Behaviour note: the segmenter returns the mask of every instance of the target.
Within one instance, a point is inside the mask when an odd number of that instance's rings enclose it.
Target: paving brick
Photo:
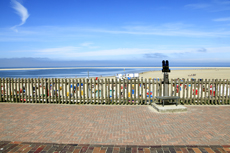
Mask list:
[[[121,146],[125,146],[125,150],[120,148],[119,152],[132,152],[131,148],[135,146],[145,148],[149,145],[151,153],[160,148],[169,148],[163,152],[175,153],[177,151],[182,151],[183,153],[196,152],[191,148],[198,148],[203,153],[212,152],[227,152],[228,150],[221,150],[217,148],[229,148],[230,140],[230,121],[228,118],[230,115],[230,106],[186,106],[189,112],[183,113],[167,113],[163,114],[152,111],[150,106],[142,106],[138,105],[126,106],[95,106],[83,105],[31,104],[16,104],[0,103],[1,110],[0,117],[5,119],[1,120],[0,139],[0,148],[7,148],[14,144],[31,144],[31,152],[36,150],[45,143],[52,145],[49,149],[43,148],[43,151],[52,151],[54,146],[60,146],[63,142],[66,146],[69,141],[71,146],[77,146],[82,147],[80,151],[89,153],[83,147],[93,146],[98,147],[102,146],[107,147],[106,151],[113,152],[115,147],[121,148]],[[53,151],[65,151],[70,152],[77,148],[68,149],[64,148],[57,148]],[[13,133],[16,140],[14,140],[4,133]],[[174,148],[182,148],[178,145],[181,145],[188,150],[177,150]],[[203,148],[209,148],[211,144],[211,150],[200,149]],[[12,122],[16,128],[6,128],[12,126]],[[199,144],[203,144],[202,148]],[[113,149],[109,149],[111,146]],[[155,148],[156,150],[151,149]]]

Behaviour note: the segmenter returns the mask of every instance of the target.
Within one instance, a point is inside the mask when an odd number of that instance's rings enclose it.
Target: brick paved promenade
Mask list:
[[[48,147],[55,148],[53,151],[60,149],[62,150],[88,152],[110,152],[112,148],[112,152],[135,152],[136,149],[140,152],[153,152],[157,150],[157,152],[166,152],[168,151],[172,153],[173,149],[178,153],[187,152],[230,152],[230,106],[186,106],[189,112],[183,113],[173,113],[162,114],[158,113],[150,106],[115,106],[65,105],[43,104],[22,104],[0,103],[0,153],[2,148],[6,151],[20,149],[26,151],[33,149],[32,152],[43,150]],[[65,144],[76,144],[74,145],[63,145]],[[48,143],[56,143],[54,144],[46,144]],[[158,146],[163,145],[164,147]]]

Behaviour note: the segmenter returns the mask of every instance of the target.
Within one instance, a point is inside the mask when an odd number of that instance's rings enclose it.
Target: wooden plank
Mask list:
[[[141,106],[143,103],[143,78],[141,78]]]
[[[197,105],[195,104],[197,104],[196,99],[197,101],[196,89],[197,91],[197,86],[196,79],[194,79],[194,91],[193,104]]]
[[[162,84],[163,86],[162,81],[164,80],[160,79],[159,84],[159,92],[160,96],[163,96],[163,91],[162,88],[163,90]]]
[[[69,94],[68,99],[70,105],[71,103],[71,83],[72,85],[71,79],[68,79],[68,88]]]
[[[181,85],[181,81],[182,80],[178,79],[178,97],[180,97],[178,100],[178,104],[181,104],[181,89],[180,91],[181,88],[180,83]]]
[[[51,82],[50,91],[50,96],[52,100],[51,99],[52,103],[55,103],[54,100],[54,78],[51,78]]]
[[[204,104],[207,104],[207,79],[205,79],[204,86]],[[203,82],[203,79],[202,80]]]
[[[182,103],[185,104],[185,80],[186,79],[182,78],[183,83],[182,84],[182,88],[181,86],[182,90],[182,96],[183,94],[182,99]]]
[[[129,81],[127,77],[126,82],[126,104],[129,104],[129,99],[128,95],[129,87]]]
[[[193,96],[192,94],[193,90],[192,92],[193,88],[193,83],[191,78],[189,82],[190,88],[190,105],[193,104],[192,98]]]
[[[200,79],[198,79],[198,83],[197,96],[197,103],[199,106],[200,102],[199,100],[200,98]]]
[[[41,78],[41,85],[42,91],[41,89],[42,99],[42,103],[44,103],[44,93],[45,95],[44,90],[44,86],[45,88],[44,84],[44,80],[45,79]]]
[[[105,78],[105,104],[109,103],[108,102],[108,98],[107,100],[108,95],[107,91],[108,93],[108,89],[107,78]]]
[[[189,93],[189,79],[187,79],[186,82],[186,105],[190,104],[188,103],[189,99],[189,95],[188,97]]]
[[[171,92],[171,94],[169,95],[174,96],[173,83],[174,85],[173,80],[172,78],[171,80],[171,88],[170,86],[171,90],[170,94]]]
[[[50,105],[51,103],[51,94],[50,87],[51,81],[50,83],[50,78],[48,78],[48,84],[47,89],[48,87],[48,92],[47,97],[48,95],[48,100],[47,103],[48,101]]]
[[[24,95],[24,99],[23,100],[25,99],[25,103],[27,103],[28,98],[27,100],[27,79],[25,77],[24,82],[24,87],[23,91]]]
[[[12,102],[11,97],[12,99],[11,92],[12,92],[11,87],[11,80],[10,77],[8,81],[10,82],[8,82],[9,94],[9,102]]]
[[[111,85],[110,88],[111,86],[110,90],[112,90],[111,100],[112,99],[111,101],[113,105],[114,101],[114,94],[113,89],[114,91],[113,85],[114,81],[113,83],[113,79],[109,80],[111,81]]]
[[[59,94],[61,103],[63,104],[64,102],[64,95],[63,97],[64,93],[63,82],[64,79],[60,79],[60,83],[59,86],[60,84],[59,90]]]
[[[67,78],[65,78],[64,81],[64,95],[62,96],[66,97],[64,99],[64,103],[67,104],[68,103],[67,96]]]
[[[160,96],[159,93],[159,88],[158,79],[156,79],[156,96]],[[157,101],[158,103],[158,99],[156,99]]]
[[[152,87],[152,99],[154,103],[155,101],[155,95],[156,97],[155,92],[156,92],[155,87],[155,80],[153,78]]]
[[[117,83],[118,83],[116,77],[115,79],[115,101],[117,106],[118,102],[118,94],[119,96],[118,92]]]
[[[38,83],[38,87],[37,85],[38,89],[38,100],[39,104],[41,101],[40,88],[40,78],[37,79]]]
[[[136,88],[136,79],[134,79],[134,88],[133,86],[134,94],[134,105],[136,105],[136,100],[137,96],[136,98],[137,93]]]
[[[55,92],[54,93],[55,103],[58,103],[58,95],[57,97],[58,91],[57,78],[54,79],[55,85]]]
[[[225,83],[224,78],[221,84],[222,86],[221,85],[222,92],[221,96],[222,96],[221,100],[222,98],[222,105],[224,105],[225,104],[224,99],[224,89]]]
[[[31,81],[31,88],[32,96],[31,94],[32,98],[32,103],[36,102],[34,100],[34,79],[32,77],[30,81]],[[20,98],[20,78],[19,80],[19,100]]]
[[[86,84],[87,98],[87,102],[85,103],[89,104],[89,78],[87,78],[86,80]]]
[[[60,105],[61,101],[61,95],[60,97],[61,93],[60,86],[61,83],[59,77],[57,80],[58,83],[57,88],[57,92],[58,96],[57,94],[58,98],[58,102]]]
[[[148,83],[149,93],[149,106],[151,103],[151,79],[148,79]]]
[[[123,91],[122,89],[123,93],[122,91],[123,95],[123,104],[125,104],[125,79],[123,79]]]
[[[81,90],[82,92],[81,86],[81,82],[82,84],[81,79],[77,80],[79,81],[79,104],[83,103],[82,102],[82,97],[81,92],[82,94]]]
[[[3,92],[3,97],[2,95],[3,100],[1,101],[5,102],[5,85],[6,81],[5,83],[5,78],[2,78],[2,82]]]
[[[8,78],[6,78],[6,85],[5,89],[6,95],[6,102],[8,102]]]
[[[215,106],[217,103],[217,96],[218,92],[217,89],[218,91],[217,85],[218,87],[218,81],[219,80],[215,79],[215,84],[214,82],[215,86],[215,97],[214,95],[215,102]]]
[[[22,103],[24,103],[24,90],[23,92],[24,88],[24,79],[22,77],[22,84],[21,82],[22,86],[21,85],[22,93],[22,97],[21,100],[22,98]]]
[[[229,104],[230,104],[229,93],[229,89],[230,91],[229,86],[230,84],[228,78],[226,81],[226,97],[225,101],[227,101],[224,103]]]
[[[118,85],[119,93],[119,103],[121,106],[121,79],[119,77],[119,87]]]
[[[104,83],[104,79],[101,79],[101,92],[102,104],[105,104],[105,96],[104,98],[105,94],[104,96],[105,87],[106,87]]]
[[[219,106],[220,104],[221,89],[220,85],[221,83],[221,79],[218,80],[217,78],[217,101],[216,101]]]
[[[93,78],[93,97],[94,99],[93,104],[96,104],[96,80],[97,79]]]
[[[75,90],[76,98],[76,104],[78,104],[78,98],[79,100],[78,96],[79,86],[78,87],[79,82],[77,78],[76,81],[76,92]],[[92,102],[92,98],[91,96],[91,100]],[[91,81],[92,81],[92,80],[91,79]],[[92,94],[91,95],[92,97]]]
[[[208,105],[210,105],[211,98],[210,91],[210,85],[211,81],[212,80],[208,79]]]
[[[86,86],[85,81],[85,77],[83,80],[83,103],[84,105],[86,101],[85,100],[85,84]]]
[[[199,90],[201,90],[200,103],[202,106],[204,99],[203,94],[204,90],[204,86],[203,77],[201,80],[201,89]]]
[[[211,99],[211,103],[213,106],[214,102],[214,95],[213,97],[214,93],[213,95],[214,89],[214,79],[212,79],[212,88]]]
[[[18,92],[17,94],[18,88],[18,80],[19,79],[15,78],[15,88],[16,92],[15,96],[16,100],[15,98],[16,102],[17,104],[18,102]]]

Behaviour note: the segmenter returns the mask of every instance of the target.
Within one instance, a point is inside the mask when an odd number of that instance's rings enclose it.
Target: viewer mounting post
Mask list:
[[[169,64],[168,60],[164,61],[163,59],[162,64],[162,72],[164,72],[164,79],[163,77],[164,81],[163,80],[164,85],[163,96],[169,96],[169,81],[168,72],[170,72],[169,65]]]

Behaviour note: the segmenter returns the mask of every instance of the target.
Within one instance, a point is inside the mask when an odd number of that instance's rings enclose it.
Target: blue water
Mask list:
[[[34,70],[0,70],[0,77],[3,78],[77,78],[88,77],[88,71],[89,73],[89,77],[93,77],[110,76],[115,76],[118,74],[136,73],[140,73],[148,71],[152,71],[161,70],[161,68],[124,68],[114,68],[89,68],[85,67],[83,68],[63,69],[54,69]],[[0,69],[4,69],[5,68],[0,68]],[[6,68],[9,69],[11,68]],[[184,68],[179,68],[182,69]]]

